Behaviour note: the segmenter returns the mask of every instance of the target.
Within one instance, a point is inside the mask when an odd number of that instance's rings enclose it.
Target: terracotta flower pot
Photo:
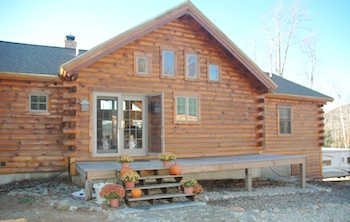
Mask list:
[[[130,163],[126,162],[125,163],[121,163],[121,165],[122,169],[129,168],[130,167]]]
[[[114,208],[118,207],[120,203],[119,199],[110,199],[110,207]]]
[[[163,167],[170,167],[171,165],[171,161],[163,161]]]
[[[135,182],[125,181],[124,184],[125,182],[125,187],[128,188],[134,188],[135,186]]]
[[[193,187],[184,187],[184,193],[187,194],[193,194]]]

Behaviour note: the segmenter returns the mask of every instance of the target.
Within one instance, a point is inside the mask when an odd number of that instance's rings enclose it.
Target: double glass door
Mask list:
[[[101,93],[93,93],[94,104],[93,119],[93,133],[94,131],[93,141],[94,145],[93,156],[113,156],[123,154],[128,154],[133,156],[144,155],[147,153],[161,152],[162,140],[161,142],[162,125],[157,124],[163,122],[160,120],[155,120],[160,118],[159,109],[161,108],[157,107],[156,113],[154,110],[154,102],[157,97],[136,96],[132,96],[113,93]]]

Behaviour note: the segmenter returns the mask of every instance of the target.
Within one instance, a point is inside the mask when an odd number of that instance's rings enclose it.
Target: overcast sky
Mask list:
[[[5,41],[62,47],[65,35],[70,34],[74,35],[80,49],[89,49],[145,21],[154,17],[183,2],[183,0],[39,0],[0,0],[0,41]],[[350,103],[350,72],[347,66],[350,62],[350,12],[350,0],[304,0],[303,7],[307,12],[308,20],[304,25],[309,30],[318,35],[316,53],[319,60],[317,65],[314,85],[313,89],[335,98],[334,102],[327,106],[327,110],[342,103]],[[239,47],[249,56],[265,71],[270,71],[270,65],[266,50],[267,41],[264,37],[262,29],[263,25],[263,20],[276,5],[277,0],[192,0],[193,4],[198,8]],[[299,46],[293,46],[286,65],[285,78],[308,87],[305,71],[307,61]],[[284,3],[290,4],[293,2],[285,0]],[[255,51],[258,56],[253,56]]]

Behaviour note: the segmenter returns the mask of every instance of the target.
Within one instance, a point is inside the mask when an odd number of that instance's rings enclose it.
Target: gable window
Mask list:
[[[151,73],[152,53],[143,52],[139,51],[135,51],[134,54],[134,73],[139,76],[149,77],[151,74]]]
[[[291,108],[289,107],[281,106],[279,107],[278,107],[279,125],[279,134],[285,135],[292,134],[292,115]]]
[[[176,96],[176,115],[175,117],[176,121],[180,121],[195,122],[199,120],[199,106],[198,97],[182,96]]]
[[[175,53],[172,51],[164,50],[163,53],[162,71],[162,72],[164,76],[175,76]]]
[[[220,79],[220,75],[219,66],[217,65],[209,64],[209,66],[208,71],[209,69],[208,77],[209,81],[219,81]]]
[[[186,78],[191,79],[198,79],[198,56],[195,54],[187,54],[186,57]]]
[[[30,94],[29,97],[29,111],[38,112],[48,111],[48,96],[45,94]]]
[[[136,73],[139,74],[144,74],[148,75],[149,73],[149,58],[147,57],[141,56],[137,56],[136,59]]]

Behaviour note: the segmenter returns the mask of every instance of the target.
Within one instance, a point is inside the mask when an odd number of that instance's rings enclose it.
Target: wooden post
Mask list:
[[[305,162],[300,164],[299,163],[300,173],[300,184],[301,188],[306,188],[306,168],[305,164],[306,166]]]
[[[92,181],[91,181],[87,179],[86,178],[85,185],[85,200],[91,200],[92,198]]]
[[[70,174],[71,176],[75,176],[76,174],[75,158],[76,157],[71,157],[69,158],[70,160]]]
[[[245,168],[245,186],[248,192],[251,192],[252,190],[252,170],[251,168],[247,168],[246,170]]]

